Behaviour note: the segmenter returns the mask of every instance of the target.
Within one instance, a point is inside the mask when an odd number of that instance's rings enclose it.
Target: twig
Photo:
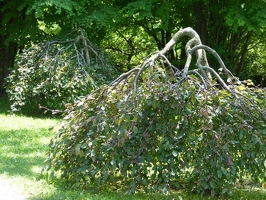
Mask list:
[[[51,111],[53,115],[54,114],[62,113],[65,111],[60,110],[56,110],[50,109],[41,105],[42,104],[38,104],[39,109],[42,110],[40,109],[45,109],[47,111]]]

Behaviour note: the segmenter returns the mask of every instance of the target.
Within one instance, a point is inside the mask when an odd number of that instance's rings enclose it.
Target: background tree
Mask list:
[[[263,39],[265,36],[265,30],[264,30],[266,19],[265,0],[255,2],[247,1],[229,1],[213,0],[211,1],[200,1],[194,4],[196,21],[196,29],[203,38],[204,43],[212,46],[217,49],[218,52],[223,55],[226,64],[236,76],[239,76],[246,79],[249,68],[248,64],[249,50],[254,46],[254,42],[256,43],[263,44]],[[257,38],[258,34],[263,37]],[[261,80],[257,80],[259,84]]]
[[[15,57],[19,49],[22,49],[25,44],[25,40],[28,33],[32,33],[32,37],[36,32],[36,26],[37,22],[32,16],[26,15],[27,5],[33,3],[32,1],[24,1],[23,3],[16,1],[0,1],[0,6],[1,10],[0,15],[0,93],[4,93],[4,80],[8,74],[8,69],[13,67],[14,63]],[[32,38],[27,38],[27,40],[34,39]]]
[[[245,1],[236,1],[214,0],[205,1],[201,0],[179,1],[166,1],[132,1],[125,6],[122,10],[126,18],[134,24],[143,27],[146,32],[153,38],[159,50],[164,46],[166,41],[170,39],[173,33],[180,28],[190,26],[194,27],[201,37],[204,44],[214,47],[224,58],[225,63],[231,71],[242,78],[246,78],[249,70],[249,66],[247,66],[249,54],[249,50],[254,47],[254,43],[264,45],[265,32],[264,29],[266,21],[265,14],[266,13],[265,6],[266,2],[263,0],[259,0],[255,2]],[[173,49],[168,56],[173,63],[177,62],[178,58],[184,58],[184,53]],[[261,83],[261,77],[257,82]],[[181,67],[183,63],[181,60]],[[257,78],[253,77],[255,81]]]

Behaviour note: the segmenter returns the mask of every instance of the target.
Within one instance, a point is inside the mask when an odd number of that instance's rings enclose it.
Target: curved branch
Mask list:
[[[203,66],[199,64],[198,64],[200,69],[207,70],[211,72],[217,79],[221,86],[229,92],[233,94],[234,94],[232,90],[231,90],[220,76],[214,69],[208,66]]]
[[[162,55],[165,55],[168,51],[172,49],[173,47],[181,37],[186,36],[190,37],[191,39],[186,46],[188,58],[185,67],[185,73],[182,74],[183,78],[186,76],[192,59],[192,54],[189,55],[189,51],[187,50],[191,49],[192,44],[193,45],[200,45],[202,44],[199,36],[196,31],[195,31],[190,27],[187,28],[179,30],[165,46],[163,49],[153,55],[149,58],[143,62],[138,73],[135,78],[134,83],[134,88],[136,91],[137,85],[137,81],[142,72],[149,67],[153,65],[155,60]],[[208,66],[208,64],[206,56],[204,49],[198,49],[197,52],[197,60],[201,65]],[[203,75],[208,81],[208,78],[204,71]]]
[[[209,82],[206,82],[203,76],[199,73],[197,69],[193,70],[191,70],[187,72],[188,76],[190,74],[196,74],[200,79],[203,84],[205,89],[207,89],[209,84]]]
[[[112,87],[112,90],[115,89],[118,84],[124,80],[129,78],[132,74],[135,74],[140,71],[140,68],[134,68],[129,71],[125,73],[124,73],[117,78],[108,85]]]
[[[165,54],[170,50],[173,48],[173,47],[181,37],[186,36],[187,36],[191,38],[195,38],[199,43],[200,45],[201,43],[201,41],[199,36],[196,31],[195,31],[190,27],[187,28],[179,30],[165,46],[160,52],[160,53],[164,55]]]
[[[223,61],[216,51],[208,46],[204,45],[196,45],[198,46],[194,46],[191,50],[188,51],[192,54],[199,49],[203,49],[209,52],[215,57],[222,68],[227,75],[227,76],[231,78],[234,77],[230,70],[227,69]]]
[[[147,59],[141,64],[140,69],[135,77],[133,84],[134,90],[138,89],[137,88],[137,82],[139,78],[139,77],[144,70],[153,65],[155,60],[160,56],[160,52],[159,52],[157,53],[156,53],[149,58]]]
[[[185,47],[186,51],[187,58],[186,61],[184,68],[184,73],[183,71],[182,77],[185,77],[188,73],[189,68],[192,60],[192,54],[189,53],[189,51],[191,48],[192,45],[194,45],[192,44],[196,42],[194,38],[190,40],[187,42],[187,43]]]
[[[170,50],[173,48],[173,47],[181,37],[186,36],[190,37],[192,39],[190,40],[189,40],[186,46],[186,51],[188,56],[188,50],[192,47],[190,46],[198,45],[202,45],[201,39],[200,38],[197,32],[190,27],[187,28],[179,30],[165,46],[160,52],[160,54],[165,54]],[[206,55],[205,51],[202,49],[198,49],[197,52],[197,61],[203,65],[205,66],[209,66]],[[185,72],[184,75],[185,76],[188,70],[188,66],[186,64],[185,68],[187,68],[183,71]],[[188,63],[190,64],[188,60]]]
[[[84,54],[86,65],[90,65],[90,55],[89,54],[87,41],[84,35],[83,30],[80,30],[81,34],[81,38],[80,38],[84,46]]]

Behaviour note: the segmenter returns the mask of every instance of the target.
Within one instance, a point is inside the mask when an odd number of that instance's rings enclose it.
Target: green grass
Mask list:
[[[175,199],[179,200],[186,199],[196,200],[215,199],[218,198],[209,198],[193,195],[180,191],[176,191],[174,194],[167,196],[160,194],[146,194],[140,193],[133,195],[128,195],[117,192],[101,192],[97,193],[87,190],[79,190],[69,189],[65,187],[60,182],[53,184],[49,184],[45,179],[41,178],[41,171],[44,166],[45,154],[49,143],[54,134],[53,130],[49,131],[50,127],[56,126],[60,120],[56,119],[39,118],[27,116],[12,116],[8,115],[9,104],[6,98],[0,97],[0,195],[1,193],[1,182],[8,185],[8,189],[13,192],[17,192],[26,199],[37,200],[43,199],[46,200],[65,200],[69,199],[78,200],[84,199],[103,200],[129,199],[136,200],[143,200]],[[262,189],[253,190],[242,190],[236,191],[231,199],[259,199],[257,200],[266,199],[266,194]]]

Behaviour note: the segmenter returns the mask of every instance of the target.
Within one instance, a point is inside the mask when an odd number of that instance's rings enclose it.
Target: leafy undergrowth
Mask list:
[[[14,190],[17,190],[17,194],[21,195],[21,199],[27,199],[36,200],[40,199],[51,200],[69,199],[73,200],[86,199],[100,200],[131,199],[135,200],[146,199],[150,199],[154,200],[158,199],[189,199],[202,200],[207,198],[205,197],[185,193],[181,191],[174,191],[173,194],[166,195],[155,193],[150,194],[138,193],[134,195],[124,194],[121,192],[113,192],[109,190],[99,192],[96,188],[89,190],[78,190],[66,188],[59,182],[52,184],[41,178],[41,171],[44,166],[45,154],[48,148],[48,144],[51,138],[54,134],[53,131],[49,131],[49,128],[57,124],[58,120],[52,119],[41,119],[29,117],[17,116],[11,116],[7,115],[8,104],[6,99],[0,98],[0,153],[0,182],[9,183],[7,188],[4,190],[10,189],[14,194]],[[262,190],[258,189],[257,190],[252,189],[248,190],[244,190],[236,191],[231,199],[263,199],[266,197],[266,193]],[[3,191],[3,188],[0,188],[0,198]]]

